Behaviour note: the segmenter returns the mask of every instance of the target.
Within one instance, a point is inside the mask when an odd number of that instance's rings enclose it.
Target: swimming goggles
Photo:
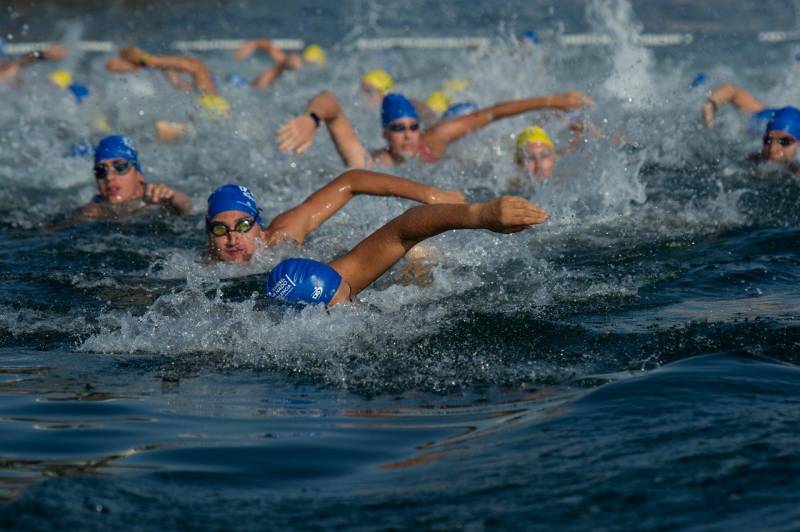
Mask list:
[[[101,163],[96,164],[93,169],[95,178],[99,180],[107,178],[111,168],[118,175],[124,175],[130,170],[132,163],[127,160],[118,160],[120,161],[115,161],[108,166]]]
[[[241,233],[247,233],[255,226],[256,222],[254,218],[246,217],[248,218],[243,218],[237,221],[232,229],[222,222],[207,222],[207,228],[209,233],[216,237],[222,237],[227,235],[233,231]]]
[[[419,131],[419,124],[415,123],[408,126],[404,124],[396,123],[392,123],[387,126],[387,129],[391,132],[403,132],[408,130],[413,131]]]
[[[796,142],[795,139],[787,137],[776,137],[764,136],[763,141],[764,145],[769,145],[776,141],[779,144],[783,147],[787,147],[790,146]]]

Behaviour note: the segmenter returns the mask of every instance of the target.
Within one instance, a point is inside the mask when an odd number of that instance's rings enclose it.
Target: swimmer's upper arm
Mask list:
[[[482,109],[473,113],[460,117],[440,122],[432,128],[422,133],[421,140],[427,146],[437,155],[441,155],[446,149],[447,145],[474,131],[482,128],[491,123],[492,119],[491,113],[488,110]]]
[[[367,150],[361,142],[350,120],[340,108],[335,117],[326,122],[330,136],[344,164],[349,168],[363,168],[371,165],[371,158]]]

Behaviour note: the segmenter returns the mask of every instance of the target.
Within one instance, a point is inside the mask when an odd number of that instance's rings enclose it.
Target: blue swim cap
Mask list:
[[[95,164],[101,161],[109,159],[119,158],[127,160],[133,163],[136,169],[141,172],[141,168],[138,159],[138,154],[132,143],[127,137],[120,135],[111,135],[103,138],[96,147],[94,155]]]
[[[329,304],[341,284],[342,278],[335,270],[328,265],[314,260],[298,258],[284,260],[271,270],[264,283],[264,293],[269,297],[284,302],[294,304]]]
[[[464,102],[458,102],[450,106],[443,114],[440,120],[446,120],[466,115],[476,111],[479,109],[477,103],[469,101]]]
[[[225,76],[224,81],[226,84],[237,87],[245,87],[249,85],[248,79],[241,75],[236,73],[230,73]]]
[[[773,131],[782,131],[791,135],[796,139],[800,140],[800,110],[794,107],[789,106],[776,110],[773,117],[767,124],[766,129],[766,133]]]
[[[242,211],[254,217],[257,223],[261,222],[260,211],[250,190],[246,187],[233,184],[226,184],[216,189],[208,198],[208,205],[207,220],[210,220],[220,213],[228,211]]]
[[[395,93],[389,93],[382,99],[381,113],[381,117],[383,128],[387,127],[390,123],[398,119],[405,118],[411,118],[418,121],[418,114],[413,104],[403,95]]]
[[[704,84],[705,84],[708,79],[705,73],[701,72],[699,72],[694,78],[690,84],[691,88],[696,88]]]
[[[73,83],[68,86],[68,90],[72,93],[76,100],[79,104],[90,95],[90,91],[88,87],[82,84],[78,83]]]
[[[535,31],[531,30],[524,30],[519,35],[519,40],[524,42],[527,41],[533,44],[539,44],[540,41],[538,35]]]
[[[92,147],[90,143],[86,141],[81,141],[71,145],[66,155],[67,157],[76,158],[87,158],[91,156],[92,152]]]

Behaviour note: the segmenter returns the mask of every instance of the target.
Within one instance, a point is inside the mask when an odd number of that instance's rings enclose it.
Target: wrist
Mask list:
[[[310,110],[307,114],[314,122],[316,128],[318,129],[320,126],[321,120],[319,116],[314,112]]]
[[[486,226],[483,220],[483,216],[482,216],[485,203],[478,203],[476,204],[471,204],[467,205],[467,212],[468,228],[485,228]]]

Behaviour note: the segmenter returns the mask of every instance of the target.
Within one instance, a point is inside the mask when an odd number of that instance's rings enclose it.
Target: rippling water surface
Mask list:
[[[6,529],[303,528],[790,529],[796,527],[800,455],[797,444],[800,338],[800,182],[774,171],[752,171],[742,161],[760,142],[732,110],[721,111],[715,131],[702,129],[698,111],[708,93],[688,86],[701,68],[713,83],[740,82],[770,105],[799,104],[793,44],[757,44],[755,31],[793,29],[797,5],[774,1],[747,20],[748,7],[731,1],[714,13],[682,4],[571,2],[556,5],[417,3],[406,9],[355,2],[327,8],[301,3],[272,15],[268,3],[232,3],[191,13],[183,3],[58,7],[42,21],[23,3],[3,15],[20,40],[47,39],[53,29],[68,43],[83,39],[135,40],[158,50],[176,38],[276,36],[320,40],[330,51],[327,65],[289,73],[267,92],[220,85],[234,109],[231,121],[197,123],[191,140],[168,146],[153,139],[155,118],[184,119],[194,105],[157,75],[109,76],[103,70],[104,55],[73,56],[68,65],[93,93],[82,106],[46,82],[52,64],[27,69],[22,85],[0,86],[0,485],[0,527]],[[486,103],[565,90],[586,90],[597,104],[583,114],[609,135],[623,133],[627,147],[594,137],[560,161],[551,183],[521,190],[512,159],[514,134],[534,120],[530,115],[497,123],[451,147],[447,161],[435,166],[408,165],[391,171],[442,187],[463,189],[472,201],[520,190],[552,213],[551,222],[517,235],[451,231],[432,240],[436,257],[429,286],[403,286],[400,265],[363,294],[363,304],[354,308],[310,309],[277,317],[262,310],[258,295],[265,270],[296,250],[285,246],[260,254],[246,268],[203,261],[205,198],[214,187],[232,181],[249,186],[269,217],[297,203],[342,170],[332,145],[323,133],[305,157],[277,153],[276,129],[322,87],[336,91],[369,147],[380,146],[379,117],[357,94],[358,77],[369,68],[388,68],[406,93],[422,98],[448,78],[470,79],[464,98]],[[148,181],[163,181],[191,194],[195,210],[185,218],[150,216],[52,229],[95,194],[90,160],[65,156],[73,143],[100,138],[99,117],[135,140]],[[410,204],[401,200],[358,197],[310,238],[300,253],[324,260],[340,254]],[[357,50],[355,39],[385,35],[489,35],[494,45],[478,50]],[[514,32],[527,27],[555,31],[574,30],[614,35],[615,46],[559,48],[551,38],[534,48],[516,46]],[[681,31],[705,31],[692,45],[651,50],[636,44],[638,32]],[[219,79],[232,71],[249,77],[268,64],[263,57],[237,63],[220,51],[203,55]],[[569,136],[562,116],[535,114],[564,145]],[[132,22],[114,36],[105,25],[124,11]],[[753,45],[730,55],[746,38]]]

